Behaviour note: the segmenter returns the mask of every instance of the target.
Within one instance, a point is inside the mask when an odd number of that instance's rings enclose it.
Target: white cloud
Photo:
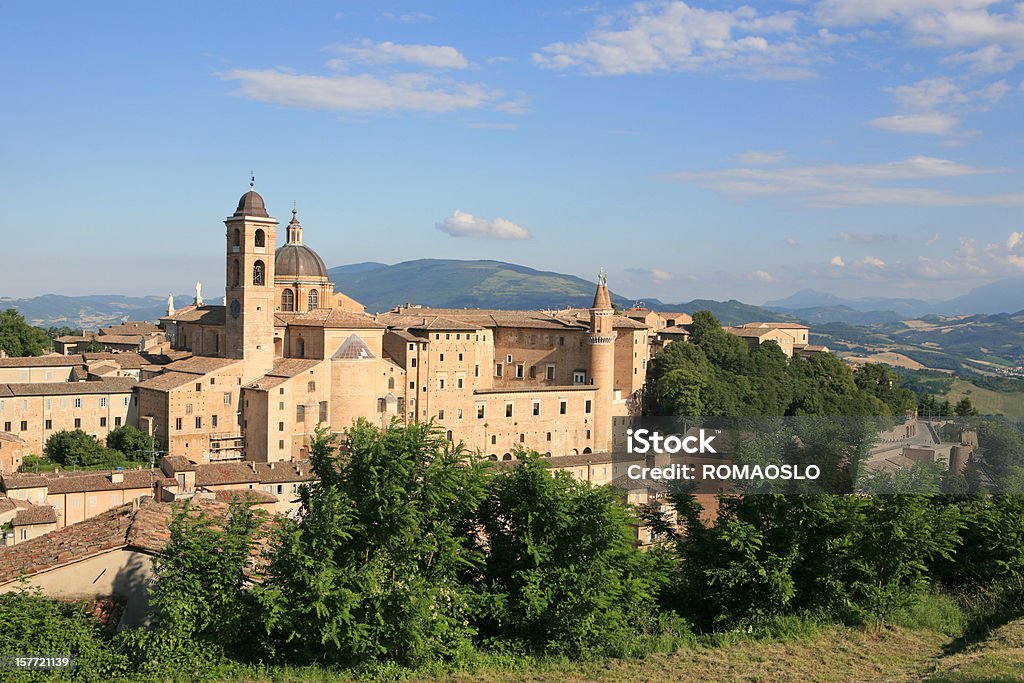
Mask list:
[[[455,210],[452,215],[434,225],[437,229],[454,237],[462,237],[507,240],[526,240],[532,237],[531,233],[525,228],[502,218],[496,218],[492,220],[477,217],[469,213]]]
[[[794,247],[792,248],[798,247],[800,243],[796,239],[790,238],[786,238],[785,240],[785,244],[790,247]]]
[[[983,195],[958,194],[948,190],[919,186],[907,186],[905,181],[923,181],[1001,173],[1003,169],[970,166],[935,157],[917,156],[893,162],[874,164],[836,164],[765,169],[744,167],[713,171],[672,173],[659,176],[668,179],[695,183],[737,198],[780,195],[797,197],[806,204],[819,207],[869,206],[876,205],[948,206],[992,205],[1013,206],[1024,205],[1024,192]]]
[[[325,76],[297,74],[279,70],[256,70],[238,69],[220,75],[224,80],[239,81],[239,87],[234,93],[247,99],[295,107],[355,112],[403,111],[448,112],[464,109],[475,109],[487,106],[498,107],[503,100],[504,94],[481,85],[440,78],[426,74],[404,73],[382,76],[370,74]]]
[[[692,6],[680,1],[663,1],[649,3],[636,3],[615,17],[602,17],[582,41],[551,43],[533,55],[534,62],[542,67],[560,70],[575,69],[594,75],[614,75],[671,71],[723,70],[755,78],[805,78],[812,75],[809,66],[817,59],[811,47],[823,39],[816,35],[802,37],[795,35],[800,15],[794,11],[761,14],[747,5],[731,10],[708,10]]]
[[[935,233],[924,243],[929,246],[930,246],[938,242],[941,238],[940,233]]]
[[[421,44],[399,44],[388,41],[376,43],[366,40],[356,45],[335,45],[328,48],[345,56],[347,60],[355,63],[375,65],[402,63],[415,64],[432,68],[453,69],[464,69],[470,66],[469,60],[454,47],[448,46]],[[339,69],[345,67],[345,61],[335,61],[331,64]]]
[[[1004,81],[999,81],[971,90],[966,89],[959,83],[948,76],[921,80],[914,83],[885,89],[896,99],[901,113],[872,119],[867,124],[873,127],[893,132],[949,135],[955,132],[958,125],[969,113],[988,110],[1009,92],[1010,86]]]
[[[882,268],[885,266],[885,262],[877,257],[871,256],[866,256],[862,261],[863,264],[874,268]]]
[[[843,231],[837,234],[835,239],[843,242],[861,244],[886,244],[894,242],[898,240],[898,236],[894,234],[862,233],[852,233]]]
[[[830,260],[830,265],[841,268],[845,267],[845,263],[841,256],[837,255]]]
[[[436,18],[426,13],[414,11],[410,12],[404,12],[384,11],[379,15],[381,20],[407,24],[418,23],[433,21]]]
[[[767,165],[777,163],[783,161],[787,158],[786,152],[779,150],[774,151],[748,151],[736,155],[735,160],[739,163],[747,165]]]
[[[652,269],[650,272],[651,279],[657,282],[666,282],[672,279],[672,275],[664,270],[656,269]]]
[[[775,282],[776,278],[769,272],[764,270],[756,270],[749,273],[748,278],[751,280],[759,282]]]
[[[1005,243],[1006,249],[1010,251],[1014,250],[1017,246],[1021,244],[1024,239],[1024,232],[1017,231],[1010,234]]]

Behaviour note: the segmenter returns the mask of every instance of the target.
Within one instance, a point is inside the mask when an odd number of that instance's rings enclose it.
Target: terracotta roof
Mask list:
[[[311,463],[307,461],[283,461],[272,463],[256,463],[256,471],[261,483],[282,483],[304,481],[311,481],[316,479]]]
[[[15,510],[26,509],[34,505],[29,501],[7,497],[0,497],[0,513],[10,512]]]
[[[135,321],[129,321],[114,326],[102,327],[99,330],[100,335],[114,335],[137,334],[145,335],[160,332],[160,328],[152,323]]]
[[[158,503],[149,498],[144,498],[136,510],[131,503],[112,509],[79,523],[70,525],[16,545],[0,552],[0,584],[9,583],[23,575],[32,575],[108,552],[123,549],[130,549],[153,555],[160,552],[170,538],[169,525],[177,506],[172,504]],[[224,519],[231,506],[227,504],[196,497],[192,514],[208,513],[215,518]],[[267,517],[263,522],[253,552],[255,562],[268,541],[272,521]]]
[[[102,470],[92,471],[33,473],[5,473],[0,476],[5,490],[13,490],[46,487],[49,494],[57,494],[99,491],[114,491],[132,489],[149,489],[154,481],[173,484],[173,480],[166,479],[159,470]],[[112,482],[112,474],[123,474],[123,482]]]
[[[0,481],[5,491],[24,489],[38,488],[47,486],[47,482],[46,478],[43,474],[31,473],[15,473],[4,473],[0,474]]]
[[[319,365],[323,361],[312,359],[276,359],[272,370],[266,374],[270,376],[289,378],[305,373]]]
[[[195,469],[196,475],[196,486],[214,486],[230,484],[249,483],[258,484],[260,480],[254,468],[252,463],[236,462],[225,462],[221,463],[206,463],[197,465]]]
[[[218,502],[230,503],[239,500],[246,502],[261,503],[278,503],[278,498],[273,494],[266,491],[254,489],[224,489],[214,492],[214,499]]]
[[[137,382],[134,378],[126,377],[115,377],[81,382],[59,382],[12,384],[0,384],[0,397],[27,396],[46,396],[69,395],[102,394],[130,393]]]
[[[226,318],[225,307],[222,305],[205,305],[200,307],[188,306],[180,310],[169,316],[165,316],[163,319],[181,322],[189,322],[207,325],[218,326],[224,326]]]
[[[0,441],[9,442],[21,446],[27,446],[27,442],[20,437],[14,434],[8,432],[4,432],[0,431]]]
[[[78,365],[83,361],[80,355],[70,355],[68,356],[57,354],[43,356],[27,357],[0,358],[0,368],[33,367],[64,367]]]
[[[84,521],[24,542],[0,552],[0,583],[5,583],[24,575],[31,575],[75,561],[83,559],[126,546],[127,533],[133,519],[132,505],[128,504],[108,511]]]
[[[164,456],[160,461],[161,470],[170,477],[179,472],[195,471],[196,464],[183,456]]]
[[[380,323],[370,316],[364,314],[349,312],[338,309],[317,309],[300,314],[294,317],[288,324],[299,326],[310,326],[349,329],[383,329],[387,326]]]
[[[57,521],[56,511],[52,505],[33,505],[19,511],[12,521],[12,526],[27,526],[39,524],[55,524]]]
[[[142,381],[137,385],[139,389],[150,389],[160,391],[165,391],[174,389],[189,384],[194,383],[196,379],[197,375],[178,372],[165,372],[149,379]]]
[[[554,311],[495,310],[485,309],[442,309],[401,307],[390,312],[379,314],[376,319],[392,328],[446,330],[442,323],[439,327],[427,327],[433,320],[452,320],[464,323],[467,327],[451,329],[471,330],[501,327],[548,329],[588,330],[590,325],[590,309],[565,309]],[[624,316],[616,315],[613,319],[613,326],[617,328],[646,329],[647,325]]]
[[[481,389],[476,389],[472,392],[476,395],[487,395],[507,393],[551,393],[568,392],[595,391],[598,389],[597,385],[569,385],[559,386],[531,385],[525,384],[521,386],[500,387]]]
[[[602,282],[600,282],[597,287],[592,308],[600,310],[609,310],[613,309],[609,291],[607,285]]]
[[[194,356],[172,362],[165,367],[168,371],[189,373],[198,375],[202,375],[242,362],[236,359],[200,356]]]

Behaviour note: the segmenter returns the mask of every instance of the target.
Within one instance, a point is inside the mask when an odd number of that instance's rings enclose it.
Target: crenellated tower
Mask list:
[[[596,388],[594,415],[594,450],[599,453],[612,451],[612,405],[615,397],[614,386],[614,357],[616,333],[614,329],[614,312],[607,284],[607,277],[603,270],[598,274],[598,283],[591,312],[591,323],[588,341],[590,348],[590,375]]]
[[[250,181],[250,190],[240,198],[236,212],[225,220],[227,249],[226,258],[225,333],[225,356],[246,361],[245,377],[252,378],[261,376],[272,368],[274,359],[274,319],[276,299],[274,283],[274,249],[278,222],[268,215],[263,199],[254,189],[254,181]]]

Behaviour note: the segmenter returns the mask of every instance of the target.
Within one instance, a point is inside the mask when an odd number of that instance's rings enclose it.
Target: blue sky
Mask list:
[[[810,287],[848,296],[947,297],[996,279],[1024,275],[1024,83],[1024,3],[977,0],[807,0],[745,5],[731,2],[565,3],[263,3],[259,2],[105,3],[7,2],[0,6],[0,216],[3,246],[0,295],[188,292],[197,279],[212,293],[223,287],[223,223],[247,185],[250,168],[272,214],[286,222],[294,199],[309,243],[331,264],[423,258],[492,258],[591,278],[603,266],[615,291],[674,302],[703,297],[761,302]]]

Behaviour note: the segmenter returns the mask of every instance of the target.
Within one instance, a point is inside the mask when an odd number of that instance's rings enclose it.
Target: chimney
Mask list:
[[[110,475],[110,479],[112,483],[124,483],[124,471],[121,469],[117,469],[119,470],[112,471]]]

